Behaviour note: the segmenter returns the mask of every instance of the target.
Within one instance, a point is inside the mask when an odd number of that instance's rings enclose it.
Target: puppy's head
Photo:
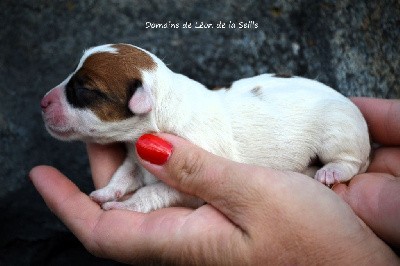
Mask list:
[[[154,104],[153,94],[151,90],[155,81],[154,74],[159,64],[157,58],[142,49],[126,44],[116,44],[98,46],[85,51],[75,71],[71,74],[59,85],[54,88],[45,95],[41,102],[42,111],[47,130],[55,137],[64,140],[81,139],[79,140],[102,142],[123,141],[128,131],[145,131],[149,125],[148,116],[152,109]]]

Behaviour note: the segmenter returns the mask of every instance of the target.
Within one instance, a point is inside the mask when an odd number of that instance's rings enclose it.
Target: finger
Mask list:
[[[43,198],[46,204],[66,225],[82,242],[87,243],[90,237],[91,236],[87,234],[91,231],[102,211],[99,206],[83,193],[68,179],[56,169],[48,166],[39,166],[32,169],[29,175],[34,185]]]
[[[355,177],[350,181],[349,185],[341,184],[335,185],[332,189],[343,199],[347,202],[358,216],[382,239],[388,243],[400,247],[400,228],[398,224],[400,220],[400,180],[392,178],[389,174],[363,174]]]
[[[126,154],[125,147],[121,144],[114,144],[104,145],[92,143],[87,143],[87,149],[94,185],[96,189],[102,188],[107,185],[110,179],[119,166],[120,166],[125,158]]]
[[[370,132],[372,140],[383,145],[400,145],[400,100],[394,100],[378,99],[358,97],[350,99],[356,104],[363,114],[367,122]]]
[[[262,200],[269,195],[266,190],[261,191],[260,187],[267,187],[271,188],[281,182],[272,181],[275,176],[275,171],[259,167],[236,163],[210,153],[196,146],[185,140],[175,136],[166,134],[156,135],[174,146],[173,150],[166,163],[159,165],[153,164],[139,157],[144,154],[140,149],[142,138],[139,138],[137,146],[138,157],[143,166],[150,172],[171,186],[182,192],[199,197],[219,210],[234,222],[245,226],[246,223],[239,222],[245,215],[256,209],[255,205],[273,201]],[[265,182],[269,182],[267,186],[265,186]]]
[[[384,147],[380,147],[374,151],[373,157],[370,165],[368,168],[367,172],[383,173],[387,173],[392,175],[396,177],[400,177],[400,148]]]
[[[38,166],[31,170],[29,175],[34,185],[48,206],[84,245],[89,251],[96,255],[128,261],[134,257],[131,252],[135,251],[139,253],[148,250],[143,256],[148,255],[149,246],[149,238],[153,235],[141,233],[147,230],[138,230],[139,226],[143,223],[145,215],[127,211],[109,211],[105,212],[94,202],[89,197],[83,193],[66,177],[56,169],[46,166]],[[156,242],[151,242],[153,248],[159,250],[161,246],[155,246]],[[159,236],[161,232],[156,232]]]

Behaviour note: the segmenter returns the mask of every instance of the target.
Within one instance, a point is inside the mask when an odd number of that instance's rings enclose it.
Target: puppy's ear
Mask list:
[[[149,89],[145,88],[139,80],[134,80],[130,85],[129,89],[131,97],[130,98],[128,105],[129,109],[135,114],[144,114],[148,113],[152,110],[153,106],[153,101],[152,97],[151,92]]]

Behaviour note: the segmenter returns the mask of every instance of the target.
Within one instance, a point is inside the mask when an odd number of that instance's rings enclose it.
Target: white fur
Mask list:
[[[230,89],[215,91],[208,90],[201,84],[185,76],[173,72],[155,56],[147,52],[157,64],[157,68],[153,70],[142,70],[143,86],[138,95],[132,96],[131,105],[141,99],[146,100],[135,106],[144,114],[117,122],[103,122],[88,110],[76,110],[67,103],[65,97],[60,97],[67,121],[67,126],[75,133],[67,138],[104,143],[122,141],[127,143],[128,153],[126,160],[116,172],[107,186],[92,193],[91,197],[102,204],[104,209],[127,209],[144,212],[174,205],[198,207],[203,201],[174,190],[162,183],[140,166],[137,162],[134,146],[134,141],[144,133],[151,132],[166,132],[180,136],[215,154],[240,162],[254,164],[278,169],[295,171],[310,175],[327,185],[350,180],[355,174],[366,171],[370,149],[367,125],[361,113],[351,101],[332,89],[316,81],[298,77],[286,78],[279,78],[269,74],[239,80],[233,83]],[[102,51],[117,52],[108,46],[101,46],[87,51],[80,62],[80,67],[91,53]],[[324,166],[316,172],[315,167],[309,167],[311,161],[318,156]],[[134,192],[131,197],[123,201],[118,201],[122,196]],[[54,136],[62,138],[53,132]]]

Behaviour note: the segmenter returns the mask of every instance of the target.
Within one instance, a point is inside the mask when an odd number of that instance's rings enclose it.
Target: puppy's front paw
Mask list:
[[[101,206],[103,210],[120,210],[129,209],[124,202],[121,202],[115,201],[113,202],[107,202],[102,204]]]
[[[160,208],[167,207],[171,205],[171,199],[170,194],[174,194],[166,192],[166,186],[163,184],[154,184],[156,185],[148,186],[144,187],[138,190],[129,198],[123,201],[109,201],[102,204],[102,208],[105,210],[117,209],[124,210],[129,210],[137,212],[147,213]]]
[[[95,191],[94,191],[88,196],[92,197],[90,198],[96,202],[101,204],[106,202],[115,201],[122,197],[124,195],[124,191],[121,189],[107,186],[103,188]]]
[[[135,200],[131,199],[133,200],[129,200],[120,202],[116,201],[112,202],[107,202],[103,204],[102,205],[102,209],[107,210],[129,210],[137,212],[146,213],[147,213],[158,208],[154,207],[151,202],[144,203],[137,200],[138,199]]]
[[[160,182],[155,184],[143,187],[138,190],[129,198],[123,201],[107,202],[101,205],[104,210],[119,209],[128,210],[145,213],[162,208],[166,207],[177,206],[196,208],[202,205],[205,202],[195,197],[181,193],[163,183]]]

